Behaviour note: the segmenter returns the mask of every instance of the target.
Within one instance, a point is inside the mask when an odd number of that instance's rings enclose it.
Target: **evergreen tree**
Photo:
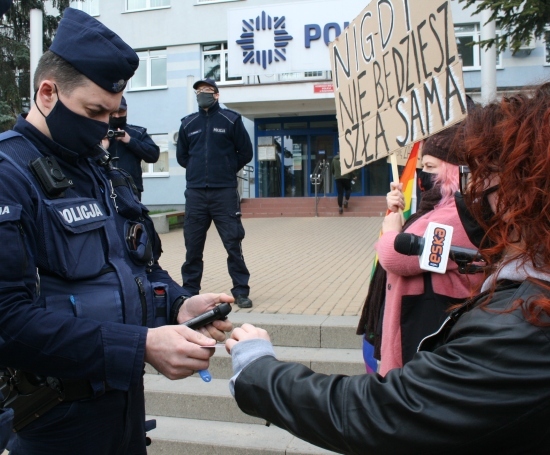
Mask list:
[[[515,53],[523,43],[528,43],[532,41],[533,37],[540,38],[545,34],[546,28],[550,23],[550,0],[459,0],[460,3],[465,3],[464,8],[473,5],[475,6],[475,14],[485,10],[492,10],[491,19],[496,21],[501,31],[500,37],[492,40],[485,40],[480,42],[480,45],[490,47],[495,44],[498,50],[502,51],[509,47]]]
[[[13,5],[0,19],[0,131],[8,130],[13,126],[18,114],[29,108],[31,96],[30,89],[30,53],[29,49],[30,23],[30,9],[39,9],[43,11],[44,51],[49,48],[64,9],[69,6],[70,0],[53,0],[50,4],[60,12],[58,16],[49,15],[44,12],[44,1],[36,0],[14,0]]]

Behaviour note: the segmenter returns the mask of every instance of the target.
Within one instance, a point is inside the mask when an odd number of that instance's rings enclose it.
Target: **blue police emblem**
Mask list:
[[[119,81],[113,83],[112,90],[117,93],[121,91],[125,88],[126,84],[126,82],[124,79],[120,79]]]
[[[243,49],[243,63],[260,64],[265,70],[267,65],[274,62],[286,61],[286,47],[293,38],[285,29],[285,16],[273,18],[262,11],[261,15],[257,16],[256,19],[242,20],[243,25],[242,32],[240,39],[235,42]],[[254,38],[255,32],[265,31],[269,31],[273,30],[274,42],[274,49],[258,50],[254,49]]]

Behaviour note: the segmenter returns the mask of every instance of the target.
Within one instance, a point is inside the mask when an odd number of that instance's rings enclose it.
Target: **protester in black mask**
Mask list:
[[[471,172],[469,184],[463,190],[467,209],[486,233],[489,244],[481,250],[492,271],[483,284],[479,295],[453,310],[440,330],[421,344],[419,351],[403,368],[390,371],[385,377],[374,374],[351,376],[317,374],[302,364],[277,361],[266,331],[247,324],[234,330],[226,345],[232,356],[235,376],[230,380],[238,406],[247,414],[264,419],[311,443],[338,453],[355,454],[547,454],[550,443],[549,421],[550,417],[550,231],[550,83],[470,112],[455,142]]]
[[[418,174],[419,186],[422,190],[421,201],[416,213],[403,224],[399,210],[404,208],[404,195],[400,184],[393,183],[387,197],[388,209],[392,212],[384,220],[381,236],[376,246],[379,260],[372,279],[356,334],[363,335],[364,342],[374,345],[374,357],[380,361],[378,373],[384,375],[393,368],[401,367],[412,358],[420,341],[437,329],[446,317],[449,306],[470,296],[483,277],[459,273],[457,264],[450,260],[445,274],[431,273],[420,269],[418,257],[406,257],[396,252],[393,246],[395,238],[400,232],[423,236],[429,223],[434,222],[454,226],[452,244],[466,248],[474,248],[461,225],[455,205],[454,194],[459,188],[458,172],[459,156],[451,150],[454,136],[457,130],[455,126],[442,131],[427,139],[422,146],[422,169]],[[364,351],[368,352],[368,346],[364,345]]]
[[[183,288],[192,294],[199,294],[203,270],[203,253],[207,232],[213,221],[228,254],[227,265],[233,284],[231,291],[239,308],[252,308],[252,301],[249,297],[250,290],[249,283],[250,274],[244,260],[241,243],[245,234],[241,220],[240,199],[237,189],[237,174],[253,157],[252,143],[239,113],[221,107],[219,103],[220,94],[216,82],[208,78],[196,82],[193,86],[199,108],[198,112],[192,114],[182,119],[177,145],[177,159],[179,164],[186,169],[186,177],[184,234],[186,250],[186,260],[182,267]]]
[[[142,161],[149,163],[156,163],[160,155],[160,149],[148,134],[146,128],[129,124],[127,124],[127,113],[128,109],[126,100],[123,95],[118,111],[111,115],[109,121],[110,130],[114,132],[118,131],[125,133],[121,136],[110,134],[108,150],[116,167],[127,171],[133,179],[137,196],[141,201],[141,195],[144,191],[142,173]]]

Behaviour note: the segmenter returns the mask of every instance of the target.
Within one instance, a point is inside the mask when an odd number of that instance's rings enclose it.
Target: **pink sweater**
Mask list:
[[[394,240],[399,231],[391,231],[382,235],[375,246],[381,266],[387,271],[386,292],[386,299],[383,318],[381,353],[380,374],[385,376],[388,371],[394,368],[402,367],[401,330],[400,320],[401,316],[401,301],[403,295],[419,295],[424,292],[423,273],[419,266],[419,256],[408,256],[397,253],[394,249]],[[429,223],[433,221],[453,226],[452,245],[475,249],[469,240],[459,219],[454,199],[450,199],[445,205],[439,206],[422,216],[406,229],[407,233],[423,236]],[[449,259],[446,274],[432,273],[432,283],[434,292],[456,298],[465,298],[470,297],[472,293],[482,281],[484,274],[465,275],[458,272],[456,263]]]

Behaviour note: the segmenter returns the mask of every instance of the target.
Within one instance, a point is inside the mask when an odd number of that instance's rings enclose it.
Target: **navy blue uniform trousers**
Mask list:
[[[145,433],[143,417],[144,413],[143,385],[126,392],[112,390],[95,399],[70,402],[62,402],[25,427],[8,445],[9,455],[146,455]],[[81,424],[76,433],[70,420],[74,416]]]
[[[241,242],[245,235],[244,228],[241,221],[240,198],[236,188],[214,188],[196,189],[188,188],[185,192],[186,200],[184,226],[184,236],[186,251],[186,260],[182,267],[183,288],[192,295],[198,294],[201,288],[200,284],[203,272],[203,252],[207,233],[213,221],[228,254],[227,261],[228,271],[231,277],[233,284],[231,291],[234,296],[242,295],[249,296],[248,284],[250,275],[245,263],[241,246]]]

